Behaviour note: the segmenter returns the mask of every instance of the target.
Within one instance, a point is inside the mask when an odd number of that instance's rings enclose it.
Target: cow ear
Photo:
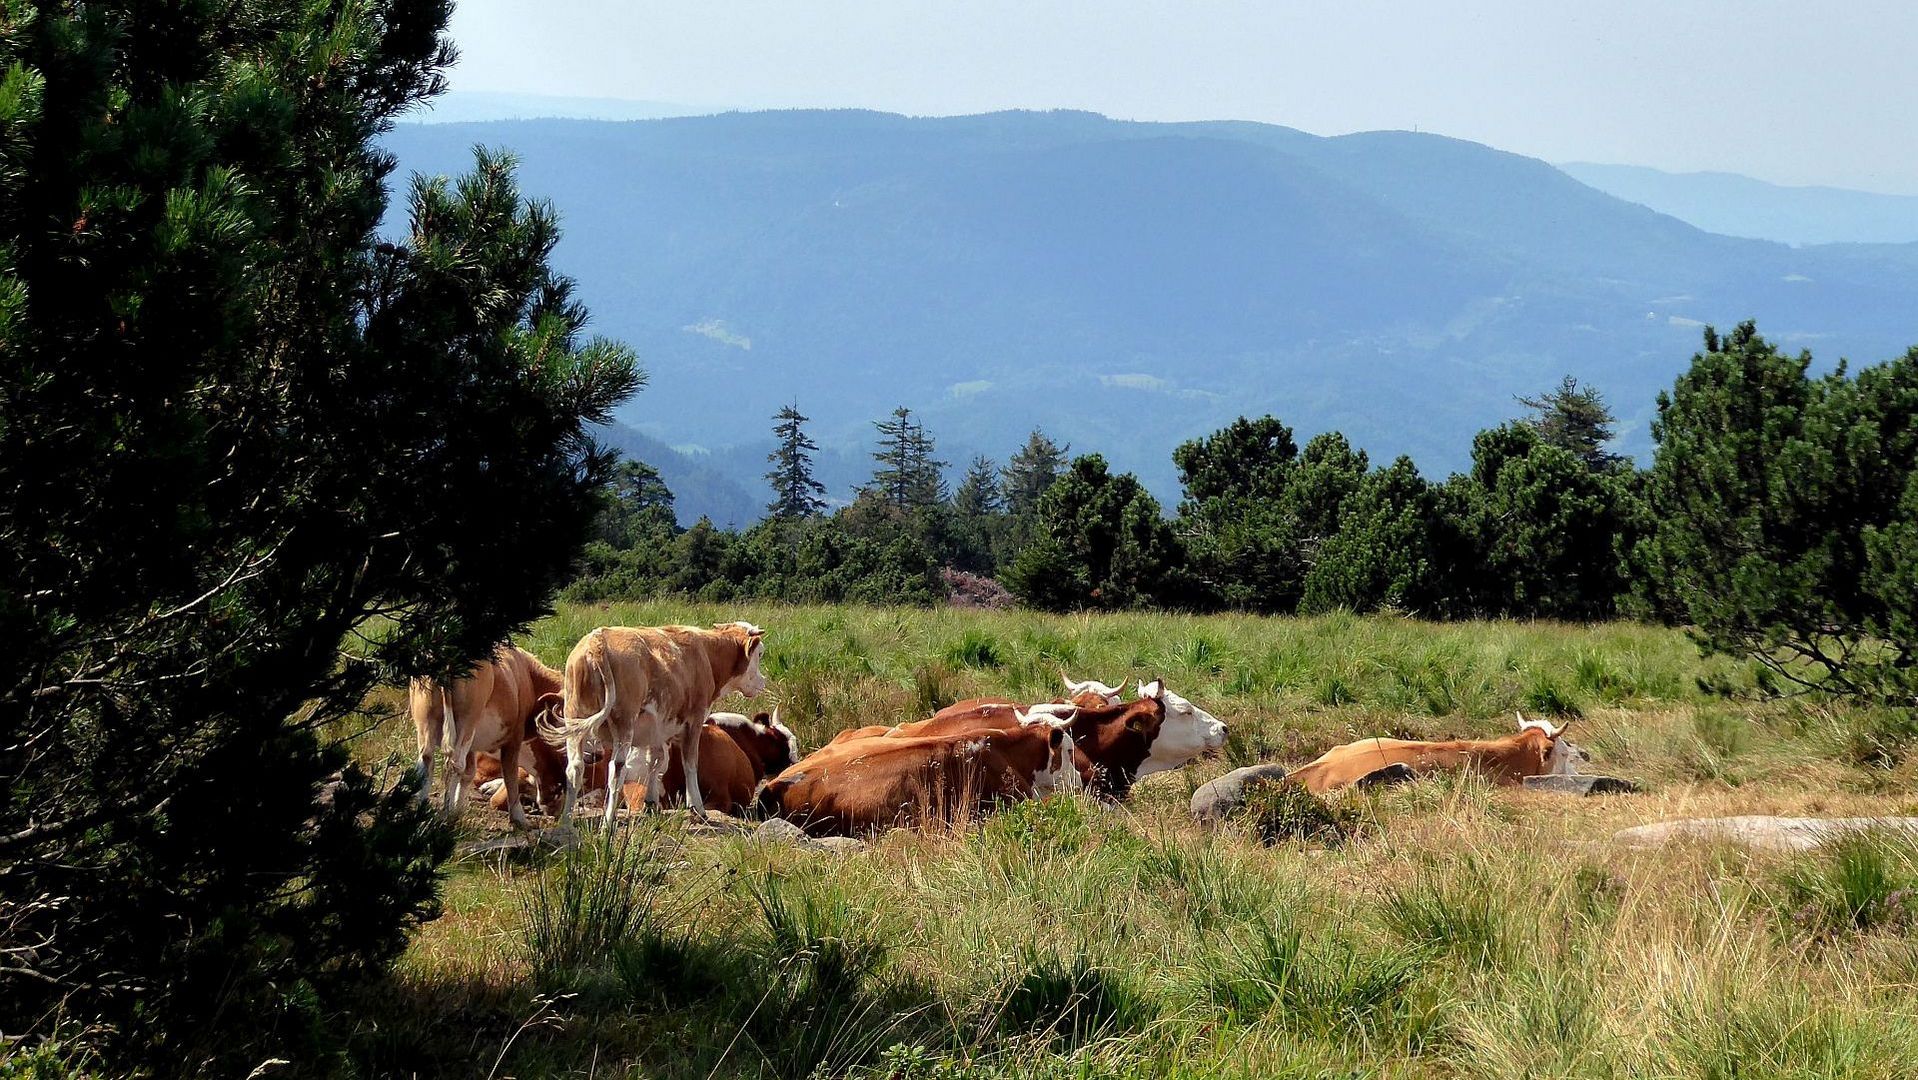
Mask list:
[[[1140,700],[1152,699],[1156,700],[1162,698],[1164,691],[1162,680],[1156,679],[1149,683],[1141,681],[1139,685],[1139,696]]]
[[[1132,732],[1142,732],[1148,727],[1148,718],[1143,712],[1135,712],[1127,717],[1126,728]]]

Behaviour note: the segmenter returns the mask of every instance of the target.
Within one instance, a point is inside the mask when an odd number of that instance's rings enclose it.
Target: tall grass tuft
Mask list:
[[[1429,873],[1414,884],[1389,894],[1380,912],[1387,927],[1408,944],[1455,957],[1471,968],[1494,968],[1504,965],[1511,953],[1505,913],[1510,897],[1499,890],[1488,875],[1468,867],[1461,880],[1443,880]]]
[[[594,831],[587,833],[578,847],[560,856],[553,868],[536,876],[519,894],[526,944],[536,976],[563,980],[580,969],[600,968],[610,962],[617,947],[629,940],[648,917],[666,881],[668,864],[677,856],[677,846],[651,824],[624,827],[609,835]]]
[[[1425,961],[1416,949],[1366,953],[1333,941],[1308,952],[1301,932],[1293,926],[1261,919],[1233,946],[1210,990],[1213,1000],[1239,1021],[1274,1020],[1302,1033],[1333,1039],[1374,1037],[1385,1030],[1405,1025],[1414,1011],[1408,995]]]
[[[1028,947],[996,1014],[996,1025],[1003,1033],[1044,1035],[1076,1048],[1105,1036],[1130,1034],[1143,1030],[1156,1016],[1148,998],[1115,970],[1095,965],[1083,951],[1069,958]]]
[[[998,638],[986,631],[976,628],[968,628],[957,641],[950,645],[945,652],[945,660],[958,667],[977,669],[998,669],[1005,665],[1006,659]]]
[[[932,662],[919,664],[913,669],[912,703],[915,718],[927,717],[957,700],[957,694],[952,686],[952,671],[941,662]]]
[[[1547,673],[1538,673],[1530,680],[1524,695],[1524,705],[1535,712],[1549,715],[1575,718],[1584,716],[1583,710],[1575,695],[1562,688],[1556,678]]]
[[[1889,832],[1864,832],[1847,836],[1814,853],[1800,858],[1781,876],[1777,906],[1788,927],[1817,939],[1887,927],[1906,929],[1918,924],[1918,842],[1908,835]]]

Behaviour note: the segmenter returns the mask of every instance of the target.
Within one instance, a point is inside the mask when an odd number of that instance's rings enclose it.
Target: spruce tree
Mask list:
[[[551,209],[521,200],[509,159],[481,153],[471,178],[414,183],[401,237],[379,240],[391,160],[376,141],[395,116],[439,91],[450,59],[444,0],[256,3],[0,5],[0,562],[0,873],[0,1032],[23,1033],[56,1013],[101,1042],[112,1071],[239,1075],[271,1053],[312,1062],[321,1013],[400,954],[410,928],[435,912],[438,865],[451,848],[398,771],[372,775],[351,764],[340,736],[374,684],[460,671],[544,611],[588,532],[611,460],[586,434],[638,385],[630,353],[581,336],[586,315],[548,263],[559,233]]]
[[[1590,387],[1581,387],[1575,377],[1567,374],[1557,388],[1536,397],[1518,397],[1519,402],[1535,413],[1527,422],[1536,432],[1543,443],[1570,452],[1594,471],[1610,471],[1624,462],[1623,457],[1604,448],[1614,437],[1615,418],[1598,390]]]
[[[815,479],[812,455],[818,448],[803,429],[809,418],[801,414],[795,403],[783,407],[776,415],[774,432],[778,447],[767,457],[774,467],[766,476],[775,493],[775,499],[768,507],[769,516],[779,520],[793,521],[816,516],[825,509],[824,485]]]
[[[872,455],[878,466],[867,489],[895,512],[908,512],[933,506],[946,500],[946,487],[941,471],[947,463],[934,459],[934,443],[907,407],[897,407],[889,419],[873,422],[880,434],[880,448]]]
[[[953,497],[954,510],[962,519],[977,520],[989,518],[1000,513],[1002,501],[999,485],[999,471],[997,465],[988,457],[981,455],[973,459],[962,482]]]
[[[1016,518],[1024,518],[1034,510],[1040,498],[1063,471],[1069,448],[1055,444],[1036,428],[1023,447],[1011,457],[1004,471],[1002,489],[1006,512]]]

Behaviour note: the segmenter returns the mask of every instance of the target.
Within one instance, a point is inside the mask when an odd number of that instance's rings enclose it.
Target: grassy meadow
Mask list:
[[[1607,843],[1615,829],[1685,815],[1918,813],[1917,729],[1909,717],[1770,698],[1760,672],[1723,658],[1701,659],[1680,632],[1629,624],[1425,623],[1387,617],[1283,619],[651,603],[562,609],[521,641],[553,665],[592,626],[746,618],[767,628],[769,695],[809,749],[845,726],[915,719],[953,699],[993,691],[1039,700],[1056,694],[1060,670],[1108,681],[1160,677],[1231,725],[1226,757],[1146,780],[1123,810],[1060,796],[939,834],[891,833],[863,852],[831,854],[684,832],[673,819],[624,826],[616,838],[530,864],[470,859],[449,868],[445,914],[417,937],[395,974],[341,1022],[339,1071],[366,1076],[857,1077],[940,1080],[994,1077],[1895,1077],[1918,1072],[1918,849],[1877,836],[1804,857],[1707,847],[1628,852]],[[1356,735],[1443,737],[1511,731],[1513,709],[1568,718],[1597,770],[1641,781],[1644,793],[1581,800],[1446,779],[1315,803],[1270,800],[1255,819],[1203,831],[1185,813],[1194,786],[1240,763],[1303,761]],[[411,735],[402,721],[379,724],[356,740],[366,760],[408,760]],[[400,696],[369,702],[370,717],[398,712]],[[489,812],[474,810],[465,828],[498,828]]]

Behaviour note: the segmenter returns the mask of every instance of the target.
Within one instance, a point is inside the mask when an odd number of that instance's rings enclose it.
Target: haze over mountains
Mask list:
[[[1592,187],[1673,216],[1711,232],[1797,244],[1897,242],[1918,242],[1918,196],[1884,194],[1818,186],[1783,186],[1725,172],[1675,173],[1636,166],[1565,162],[1558,168]]]
[[[1463,466],[1473,433],[1520,412],[1512,395],[1540,391],[1568,372],[1605,390],[1621,418],[1621,449],[1644,455],[1653,400],[1698,348],[1700,326],[1757,318],[1762,331],[1825,362],[1877,362],[1918,342],[1918,245],[1801,246],[1717,235],[1592,188],[1543,162],[1440,136],[1390,131],[1328,138],[1256,123],[1136,124],[1073,111],[924,119],[856,111],[788,111],[622,122],[553,119],[399,126],[387,139],[405,171],[461,172],[476,142],[518,151],[524,191],[556,203],[566,232],[555,263],[577,278],[600,332],[632,343],[653,378],[622,417],[646,436],[698,455],[703,489],[728,476],[737,491],[679,491],[683,515],[760,504],[771,413],[790,400],[811,416],[834,497],[866,477],[872,422],[900,403],[914,407],[955,466],[979,451],[1002,460],[1035,424],[1079,451],[1096,451],[1176,499],[1172,447],[1240,416],[1273,412],[1301,435],[1338,428],[1382,462],[1407,452],[1432,476]]]

